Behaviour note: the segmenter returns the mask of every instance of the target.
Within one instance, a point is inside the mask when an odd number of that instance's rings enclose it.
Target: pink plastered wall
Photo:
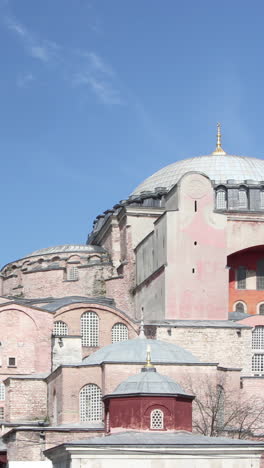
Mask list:
[[[172,211],[167,213],[167,256],[168,266],[166,270],[166,318],[174,319],[213,320],[227,319],[228,303],[228,271],[226,267],[226,219],[224,215],[214,213],[214,192],[211,183],[206,177],[199,174],[187,174],[182,179],[179,185],[179,211]]]

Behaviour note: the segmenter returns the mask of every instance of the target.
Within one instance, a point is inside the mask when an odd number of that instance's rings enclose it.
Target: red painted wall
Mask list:
[[[164,415],[164,430],[183,430],[192,431],[192,400],[183,397],[151,396],[126,397],[110,398],[105,401],[106,411],[109,411],[109,423],[110,431],[122,428],[124,429],[143,430],[150,430],[150,415],[152,410],[159,409],[163,411]]]
[[[229,312],[233,311],[233,307],[234,303],[238,301],[244,301],[247,305],[247,313],[252,314],[258,314],[257,306],[260,302],[264,302],[264,290],[248,290],[250,289],[242,290],[236,289],[236,280],[235,271],[240,265],[250,270],[256,271],[257,267],[257,261],[263,258],[264,260],[264,249],[263,245],[258,247],[254,248],[243,251],[238,252],[228,257],[228,266],[232,268],[230,268],[229,282]]]

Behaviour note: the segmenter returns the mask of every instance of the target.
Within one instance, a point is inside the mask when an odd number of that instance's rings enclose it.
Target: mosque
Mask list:
[[[227,423],[229,398],[253,403],[247,413],[251,414],[256,401],[259,405],[264,389],[264,160],[228,154],[222,149],[220,124],[218,125],[216,149],[211,154],[178,161],[163,168],[142,182],[129,196],[97,216],[85,245],[63,245],[41,249],[3,266],[0,273],[0,467],[20,468],[77,467],[91,466],[91,460],[100,468],[107,466],[131,466],[148,464],[142,453],[148,453],[149,467],[173,466],[176,460],[179,467],[264,467],[264,399],[257,425],[248,424],[238,431],[239,420]],[[199,423],[198,404],[208,389],[208,382],[221,399],[221,413],[215,426],[223,428],[222,433],[208,433]]]

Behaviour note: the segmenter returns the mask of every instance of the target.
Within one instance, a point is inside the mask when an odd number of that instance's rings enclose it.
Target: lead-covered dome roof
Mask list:
[[[146,179],[133,191],[132,195],[137,195],[144,191],[155,191],[156,188],[163,187],[169,190],[175,185],[184,174],[194,171],[203,173],[216,182],[224,182],[231,179],[243,182],[247,180],[257,182],[264,181],[264,160],[250,157],[224,154],[213,154],[195,157],[175,162],[161,169]]]
[[[131,376],[127,379],[118,385],[117,387],[111,395],[151,394],[182,395],[187,395],[179,384],[170,378],[157,372],[153,368],[145,370],[144,368],[141,373]]]
[[[199,360],[190,352],[175,344],[166,342],[165,341],[136,338],[134,339],[116,343],[106,346],[95,352],[83,360],[82,365],[99,365],[103,363],[134,363],[145,364],[146,360],[147,346],[151,344],[151,360],[153,364],[164,363],[170,363],[179,364],[190,363],[194,364],[199,363]]]
[[[66,244],[67,245],[62,245],[50,247],[45,248],[37,250],[25,256],[25,258],[29,257],[46,255],[62,253],[91,253],[95,252],[102,253],[106,252],[105,249],[99,246],[93,245],[79,245],[81,244],[76,245]]]

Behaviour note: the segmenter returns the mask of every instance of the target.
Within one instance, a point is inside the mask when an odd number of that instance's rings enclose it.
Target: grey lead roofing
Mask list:
[[[259,442],[237,439],[232,439],[221,437],[212,437],[194,434],[186,431],[168,432],[140,432],[130,431],[128,432],[123,432],[101,437],[96,437],[83,440],[78,440],[66,443],[63,445],[72,446],[120,446],[124,446],[128,445],[133,446],[146,446],[150,445],[159,446],[190,446],[194,447],[201,446],[227,446],[258,447],[264,447],[264,442]]]
[[[93,353],[82,361],[82,365],[99,365],[103,363],[119,363],[123,362],[128,363],[137,363],[144,364],[146,361],[147,346],[151,346],[151,360],[153,364],[164,363],[178,363],[197,364],[201,362],[190,352],[175,344],[164,341],[139,338],[115,343],[104,347]]]
[[[62,253],[67,253],[65,252],[74,253],[91,253],[96,252],[101,253],[105,253],[106,251],[103,247],[94,245],[81,244],[75,245],[65,244],[67,245],[62,245],[45,248],[37,250],[29,254],[22,258],[27,258],[29,257],[46,255]]]
[[[172,379],[168,377],[157,372],[153,368],[145,371],[143,370],[137,374],[130,376],[126,380],[119,384],[111,395],[146,394],[151,395],[149,394],[183,395],[187,396],[187,395],[179,384]]]

